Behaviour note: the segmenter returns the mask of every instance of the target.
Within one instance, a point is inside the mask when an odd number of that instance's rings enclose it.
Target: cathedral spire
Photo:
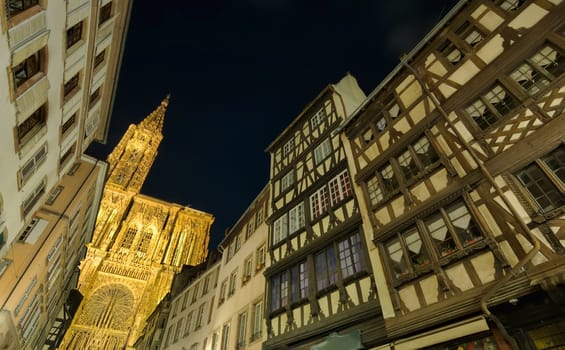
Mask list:
[[[158,107],[142,121],[139,125],[142,128],[157,132],[162,133],[163,124],[164,120],[165,113],[169,103],[170,99],[170,94],[168,94]]]
[[[162,131],[165,113],[169,103],[170,95],[167,95],[158,107],[137,125],[131,124],[121,140],[108,157],[109,169],[109,175],[106,184],[114,186],[126,190],[139,193],[140,190],[155,159],[159,145],[163,137]]]

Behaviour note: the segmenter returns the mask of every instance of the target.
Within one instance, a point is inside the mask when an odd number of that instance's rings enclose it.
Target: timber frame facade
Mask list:
[[[376,343],[377,338],[384,335],[384,322],[381,317],[379,322],[380,308],[361,223],[359,207],[354,197],[344,149],[340,137],[335,130],[364,99],[365,95],[352,76],[346,75],[339,83],[325,88],[279,136],[267,149],[271,158],[271,214],[269,218],[269,251],[271,264],[264,273],[266,280],[266,302],[265,315],[267,327],[267,340],[263,345],[263,349],[307,349],[332,332],[364,331],[364,341]]]
[[[564,344],[565,260],[565,89],[565,4],[558,0],[501,1],[461,1],[369,96],[365,102],[340,127],[363,223],[359,231],[365,234],[387,333],[395,349],[431,348],[452,348],[473,342],[498,349],[510,345],[524,349],[547,348]]]

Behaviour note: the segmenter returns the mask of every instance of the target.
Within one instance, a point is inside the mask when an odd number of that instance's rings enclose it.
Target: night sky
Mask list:
[[[104,160],[131,123],[137,123],[153,110],[169,92],[172,97],[165,119],[163,140],[156,160],[142,190],[143,194],[192,207],[213,214],[216,218],[211,231],[210,249],[215,249],[227,229],[235,223],[269,180],[269,156],[264,150],[323,88],[331,83],[336,83],[348,72],[355,76],[367,95],[399,62],[399,57],[413,48],[424,36],[455,4],[454,0],[173,0],[162,1],[135,0],[130,22],[107,145],[93,144],[87,153]]]

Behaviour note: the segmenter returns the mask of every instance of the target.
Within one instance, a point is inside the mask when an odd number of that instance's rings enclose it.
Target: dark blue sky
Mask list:
[[[337,81],[350,71],[367,95],[398,64],[400,55],[409,51],[449,10],[457,1],[453,0],[173,0],[162,1],[135,0],[126,45],[107,145],[94,144],[87,153],[105,159],[121,137],[130,123],[137,123],[153,110],[169,92],[172,96],[165,120],[163,141],[157,158],[142,190],[144,194],[193,207],[213,214],[217,218],[212,227],[210,248],[215,248],[222,238],[226,229],[232,226],[269,180],[269,156],[263,151],[277,136],[326,85]]]

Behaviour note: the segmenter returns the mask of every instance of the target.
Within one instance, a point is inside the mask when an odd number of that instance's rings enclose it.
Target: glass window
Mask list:
[[[512,110],[518,106],[518,100],[508,92],[501,85],[497,84],[487,92],[483,94],[475,101],[465,109],[481,129],[485,129],[494,124],[499,120],[508,115]]]
[[[352,189],[349,177],[347,170],[346,170],[341,173],[332,179],[329,183],[330,194],[331,204],[333,206],[348,197],[352,195]]]
[[[251,340],[255,340],[260,338],[262,333],[263,308],[263,303],[264,302],[260,301],[253,305],[253,324],[252,335]]]
[[[112,2],[110,1],[105,5],[100,8],[99,21],[99,26],[104,23],[111,18],[112,12]]]
[[[565,69],[565,61],[562,53],[550,45],[546,45],[531,57],[517,67],[514,71],[510,73],[510,77],[522,87],[530,95],[534,95],[541,91],[553,81],[561,76]]]
[[[294,171],[292,170],[291,170],[286,174],[285,174],[281,180],[281,192],[283,192],[285,191],[293,185],[295,181],[294,175]]]
[[[319,253],[315,256],[315,265],[317,284],[317,290],[321,291],[329,287],[334,285],[337,281],[337,264],[335,250],[333,244],[323,251]]]
[[[310,196],[311,214],[312,219],[316,219],[328,210],[329,206],[329,200],[328,191],[326,185],[318,190],[312,195]]]
[[[238,320],[238,328],[237,347],[238,349],[244,347],[246,342],[245,343],[247,328],[247,312],[244,312],[239,315]]]
[[[36,5],[38,5],[39,1],[37,0],[6,0],[6,1],[7,12],[8,18],[10,18]]]
[[[362,251],[362,247],[360,238],[359,233],[356,233],[344,240],[338,242],[339,260],[343,278],[346,278],[355,274],[363,270]]]
[[[516,177],[525,188],[537,206],[540,213],[547,213],[565,205],[565,194],[563,190],[565,187],[565,146],[560,146],[555,150],[516,173]]]
[[[42,56],[41,51],[37,51],[27,58],[22,62],[14,67],[12,69],[14,80],[15,87],[18,88],[31,78],[38,73],[42,71]]]
[[[319,125],[323,124],[323,123],[326,118],[326,113],[324,108],[321,108],[310,120],[311,128],[312,130],[316,129]]]
[[[83,23],[82,21],[67,29],[66,36],[66,48],[68,49],[81,40],[82,36],[83,27]]]
[[[318,145],[314,150],[314,156],[315,164],[317,165],[330,155],[332,151],[331,142],[329,138],[327,138]]]

